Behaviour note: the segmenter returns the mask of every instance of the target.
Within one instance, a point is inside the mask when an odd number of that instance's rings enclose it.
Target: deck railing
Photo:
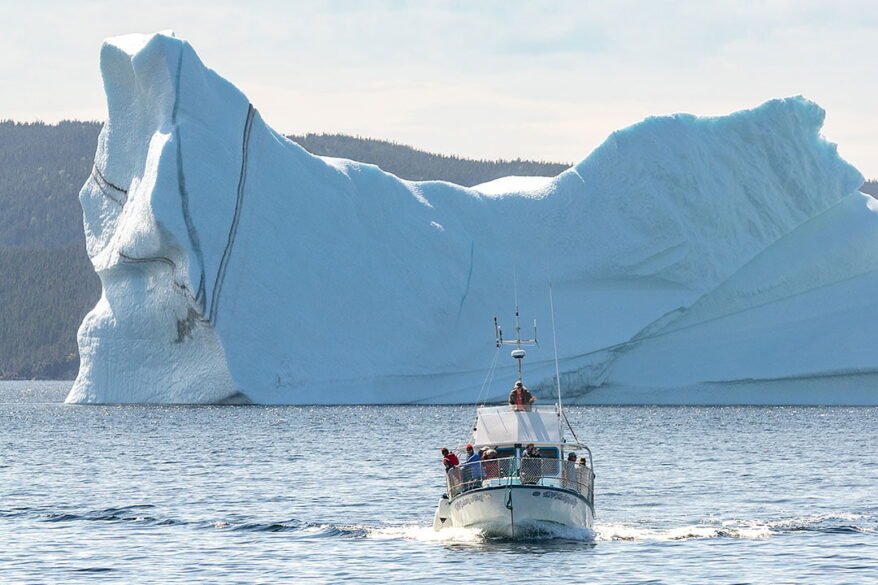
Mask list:
[[[589,467],[575,462],[551,458],[531,457],[507,457],[509,458],[489,459],[471,463],[466,463],[450,468],[446,473],[448,496],[453,498],[465,492],[478,488],[511,485],[536,485],[567,489],[580,494],[593,506],[594,502],[593,486],[594,482],[594,473]]]

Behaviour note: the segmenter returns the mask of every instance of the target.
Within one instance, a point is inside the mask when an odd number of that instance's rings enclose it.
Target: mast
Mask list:
[[[563,418],[561,385],[560,384],[560,377],[558,357],[557,342],[555,320],[553,297],[553,289],[551,283],[549,285],[550,309],[552,326],[555,366],[557,394],[559,418]]]
[[[502,329],[496,317],[494,319],[496,339],[496,345],[498,348],[504,345],[515,345],[516,349],[511,352],[511,356],[517,361],[518,377],[519,382],[523,380],[523,360],[526,355],[526,351],[521,347],[524,345],[538,345],[536,319],[533,320],[534,335],[532,339],[522,339],[521,333],[520,316],[520,311],[516,300],[515,313],[515,339],[511,340],[503,340]]]

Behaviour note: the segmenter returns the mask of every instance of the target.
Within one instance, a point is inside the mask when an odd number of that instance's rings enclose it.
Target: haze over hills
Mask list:
[[[91,171],[100,122],[65,121],[58,124],[8,122],[0,121],[0,308],[0,379],[44,378],[73,379],[79,364],[75,332],[84,315],[94,306],[100,295],[100,284],[85,253],[82,213],[77,194]],[[409,180],[442,180],[470,186],[510,175],[553,176],[567,168],[569,164],[519,160],[474,160],[425,152],[408,146],[376,139],[330,134],[309,134],[288,136],[315,154],[351,159],[373,164]]]

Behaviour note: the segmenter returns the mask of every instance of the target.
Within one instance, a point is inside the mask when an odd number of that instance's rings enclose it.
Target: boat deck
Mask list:
[[[461,464],[446,471],[447,495],[451,499],[472,490],[488,487],[500,487],[510,485],[530,485],[566,489],[581,495],[593,508],[594,502],[593,486],[594,482],[594,472],[586,465],[570,461],[562,461],[554,458],[528,457],[506,457]]]

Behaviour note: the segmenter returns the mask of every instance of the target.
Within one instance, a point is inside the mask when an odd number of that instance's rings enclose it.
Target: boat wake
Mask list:
[[[445,528],[440,531],[435,531],[431,526],[412,526],[386,527],[370,530],[367,535],[368,538],[385,539],[402,539],[442,543],[478,543],[512,541],[506,534],[493,532],[474,528]],[[542,525],[538,526],[516,526],[516,541],[529,541],[562,540],[586,542],[592,542],[596,539],[594,532],[586,529],[571,528],[555,525]]]
[[[868,533],[878,531],[878,518],[869,515],[844,513],[784,519],[775,521],[730,520],[671,527],[653,527],[641,525],[611,524],[600,525],[596,527],[597,541],[673,541],[695,539],[730,538],[751,539],[763,539],[784,534],[811,532],[836,533]]]
[[[664,527],[641,524],[597,524],[594,531],[547,525],[535,526],[518,534],[515,541],[545,541],[556,540],[589,543],[634,541],[676,541],[702,539],[765,539],[786,534],[803,533],[878,533],[878,517],[872,515],[842,513],[782,519],[777,521],[733,520]],[[477,529],[457,528],[447,528],[437,532],[430,527],[409,526],[366,529],[366,538],[403,539],[452,544],[457,543],[481,543],[511,541],[506,535],[497,535]]]
[[[430,526],[407,525],[409,526],[393,526],[374,528],[368,531],[367,538],[390,540],[402,539],[426,542],[447,543],[478,544],[485,541],[485,536],[482,530],[467,528],[446,528],[440,531],[436,531]]]
[[[122,523],[160,528],[172,527],[237,532],[283,532],[298,538],[331,538],[420,541],[442,544],[479,544],[509,541],[507,536],[469,528],[446,528],[437,532],[431,526],[409,525],[367,525],[308,522],[296,519],[262,522],[232,518],[221,520],[183,520],[160,516],[153,505],[133,505],[75,513],[71,511],[48,511],[43,509],[19,508],[0,510],[0,517],[30,517],[37,521],[53,523],[82,522]],[[735,538],[740,539],[764,539],[787,534],[804,533],[853,534],[878,532],[878,514],[836,513],[765,521],[755,520],[721,520],[676,526],[663,525],[657,522],[597,524],[594,531],[553,525],[521,526],[521,532],[516,534],[516,541],[564,541],[588,543],[638,541],[677,541],[695,539]]]
[[[667,528],[653,528],[620,524],[608,524],[597,526],[597,541],[674,541],[694,539],[733,538],[769,538],[772,534],[771,529],[766,525],[740,526],[731,526],[698,524]]]

